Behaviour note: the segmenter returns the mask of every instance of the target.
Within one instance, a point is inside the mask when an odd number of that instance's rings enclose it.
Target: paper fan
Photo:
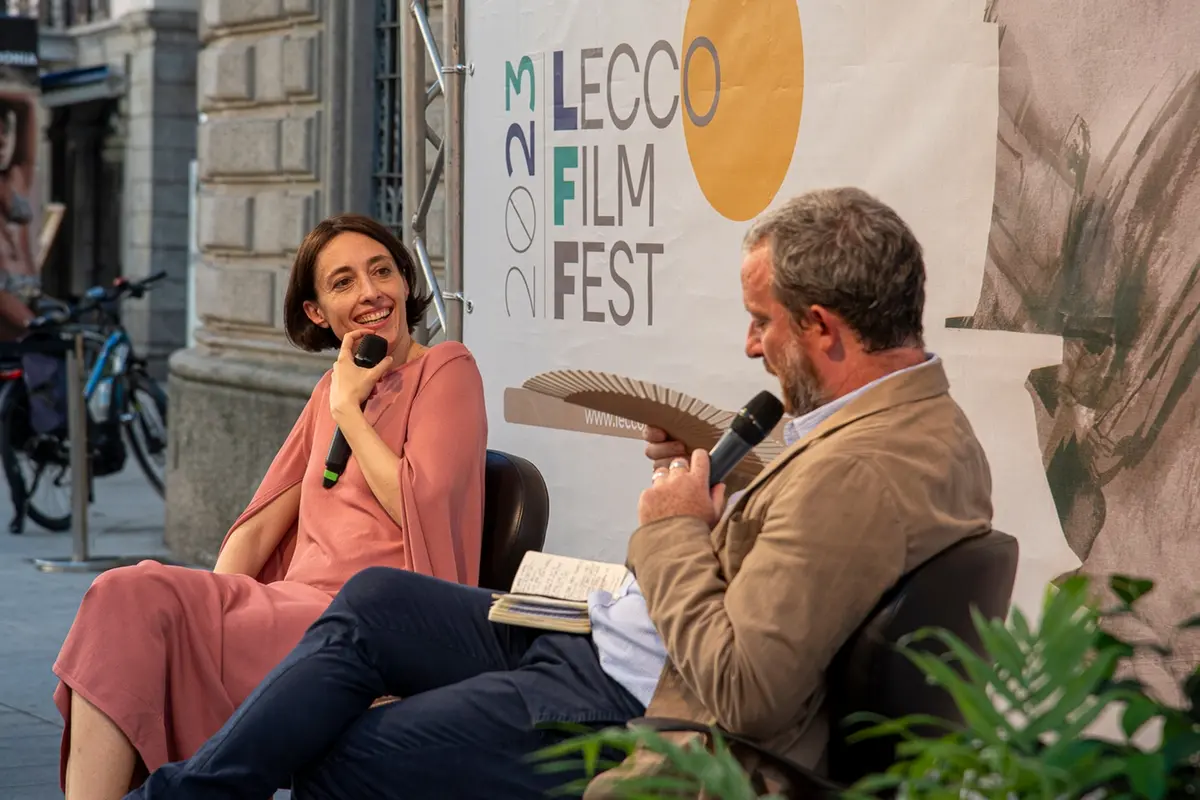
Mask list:
[[[735,414],[718,408],[681,392],[651,383],[609,373],[581,370],[558,370],[537,375],[523,383],[524,389],[560,399],[571,404],[610,414],[664,430],[673,438],[683,442],[688,448],[710,450],[725,432]],[[743,459],[728,477],[727,482],[731,487],[747,485],[771,461],[783,451],[783,444],[768,438]]]

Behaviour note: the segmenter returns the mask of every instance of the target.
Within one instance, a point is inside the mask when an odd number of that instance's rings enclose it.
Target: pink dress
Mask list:
[[[273,667],[284,658],[351,575],[370,565],[390,566],[477,586],[481,546],[487,427],[481,378],[472,355],[460,342],[446,342],[390,372],[378,384],[365,409],[367,419],[399,456],[404,523],[398,526],[374,497],[353,456],[339,482],[331,489],[322,488],[324,461],[335,427],[329,407],[330,372],[322,378],[246,510],[231,527],[231,532],[287,489],[302,481],[298,520],[258,576],[219,574],[147,561],[100,575],[86,593],[53,670],[60,680],[54,699],[65,720],[60,772],[65,776],[70,726],[70,691],[76,691],[111,718],[133,743],[148,770],[191,756],[225,721]]]

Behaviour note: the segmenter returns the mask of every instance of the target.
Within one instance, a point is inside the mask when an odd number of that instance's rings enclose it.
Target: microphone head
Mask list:
[[[354,358],[356,364],[361,367],[370,368],[378,365],[387,354],[388,343],[386,339],[374,334],[367,334],[362,337],[357,347]]]
[[[764,390],[751,399],[738,413],[729,427],[751,445],[756,445],[768,436],[782,418],[784,410],[782,402],[769,391]]]

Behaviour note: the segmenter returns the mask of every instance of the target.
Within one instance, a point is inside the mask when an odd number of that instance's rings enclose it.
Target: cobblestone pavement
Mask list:
[[[50,668],[93,574],[40,573],[30,562],[30,558],[71,556],[71,533],[50,533],[29,522],[23,536],[6,533],[11,513],[6,486],[0,488],[0,599],[0,797],[9,800],[62,800],[58,784],[58,757],[62,723],[51,697],[56,681]],[[130,467],[120,474],[96,479],[96,498],[89,515],[92,555],[164,555],[162,540],[164,505],[130,459]]]

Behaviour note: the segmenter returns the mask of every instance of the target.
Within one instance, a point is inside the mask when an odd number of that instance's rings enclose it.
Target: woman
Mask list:
[[[146,562],[100,575],[88,591],[53,670],[61,681],[54,698],[65,720],[61,775],[68,800],[121,798],[150,769],[188,756],[218,729],[274,665],[288,653],[348,578],[368,565],[388,565],[469,585],[478,584],[487,428],[481,379],[471,354],[457,341],[424,348],[410,334],[430,298],[413,293],[416,268],[402,244],[380,224],[359,215],[345,215],[323,221],[307,236],[297,252],[285,300],[285,326],[291,342],[315,352],[341,345],[335,365],[320,381],[251,502],[225,538],[213,573]],[[336,425],[354,453],[338,483],[323,489],[324,460]],[[371,370],[354,365],[353,352],[366,332],[388,340],[388,356]]]
[[[0,279],[0,341],[12,341],[24,337],[27,324],[34,316],[27,303],[38,289],[38,269],[33,256],[29,228],[35,216],[31,199],[36,140],[36,114],[31,96],[27,93],[0,92]]]

